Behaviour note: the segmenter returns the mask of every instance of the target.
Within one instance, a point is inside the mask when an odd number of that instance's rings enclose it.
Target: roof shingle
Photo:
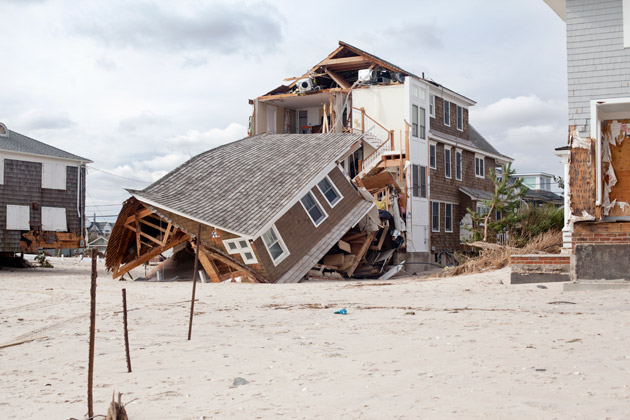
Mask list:
[[[8,136],[0,136],[0,150],[31,154],[80,161],[87,163],[91,163],[90,160],[68,152],[10,130],[8,130]]]

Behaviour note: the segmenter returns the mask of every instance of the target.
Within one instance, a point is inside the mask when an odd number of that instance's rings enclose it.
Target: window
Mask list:
[[[430,95],[429,106],[429,111],[430,117],[435,117],[435,95]]]
[[[264,243],[275,265],[276,265],[289,255],[288,249],[282,240],[275,227],[271,227],[268,231],[263,234],[262,237]]]
[[[461,181],[462,179],[462,151],[457,149],[455,154],[456,160],[456,179]]]
[[[277,123],[277,115],[276,117],[277,110],[275,106],[268,105],[267,108],[267,130],[265,130],[269,133],[276,133],[277,131],[276,127]]]
[[[243,261],[247,264],[254,264],[258,263],[252,248],[248,240],[241,238],[236,238],[234,239],[228,239],[223,241],[225,247],[229,255],[230,254],[238,254],[242,257]]]
[[[502,167],[498,166],[500,167],[495,167],[495,174],[497,178],[498,181],[501,182],[503,178],[503,172]]]
[[[418,106],[414,105],[412,105],[412,136],[414,137],[418,137]]]
[[[435,143],[431,143],[430,146],[430,168],[435,169],[436,169],[436,145]]]
[[[49,207],[42,207],[41,209],[42,231],[55,231],[62,232],[67,231],[66,210],[65,208]]]
[[[476,211],[479,216],[483,216],[487,215],[489,210],[487,206],[486,206],[481,202],[478,201],[476,205]]]
[[[42,188],[66,190],[66,166],[62,164],[52,163],[42,163]]]
[[[496,221],[498,221],[502,220],[503,216],[502,215],[502,211],[500,210],[496,210]]]
[[[427,194],[427,189],[426,168],[427,167],[413,164],[412,167],[412,191],[413,197],[426,198]]]
[[[0,136],[3,137],[7,137],[8,135],[8,131],[5,125],[1,123],[0,124]]]
[[[318,226],[326,219],[327,215],[321,207],[319,203],[316,199],[311,192],[308,192],[300,201],[309,216],[316,227]]]
[[[447,203],[445,205],[445,232],[453,233],[452,214],[452,208],[453,204]]]
[[[424,108],[419,108],[419,137],[422,139],[426,139],[426,112]]]
[[[463,109],[461,106],[457,105],[456,107],[457,123],[457,129],[461,131],[463,131]]]
[[[475,156],[475,174],[476,176],[481,178],[485,178],[484,160],[483,156]]]
[[[443,104],[444,104],[443,108],[444,120],[444,125],[449,126],[450,126],[450,102],[446,100],[443,100]]]
[[[4,184],[4,159],[0,158],[0,185]]]
[[[444,149],[444,153],[445,173],[445,177],[447,178],[451,178],[451,151],[450,147],[445,146]]]
[[[339,192],[333,183],[327,175],[326,177],[317,184],[318,188],[332,208],[333,207],[342,200],[343,196]]]
[[[432,230],[434,232],[439,232],[440,230],[440,203],[438,202],[431,202]]]
[[[30,230],[30,210],[29,206],[7,205],[6,222],[6,230]]]

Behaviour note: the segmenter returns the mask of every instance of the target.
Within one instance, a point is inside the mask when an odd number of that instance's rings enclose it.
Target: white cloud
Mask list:
[[[18,123],[25,128],[32,130],[47,130],[64,129],[72,127],[77,124],[72,120],[67,112],[63,111],[36,109],[31,109],[18,117]]]

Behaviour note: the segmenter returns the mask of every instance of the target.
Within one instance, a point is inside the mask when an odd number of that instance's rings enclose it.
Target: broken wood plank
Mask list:
[[[139,211],[135,214],[127,218],[127,219],[124,224],[129,224],[133,222],[138,218],[143,218],[153,213],[153,211],[147,208],[144,209]]]
[[[140,223],[147,225],[163,232],[166,232],[166,228],[161,227],[155,224],[150,222],[147,220],[143,218],[138,220],[140,221]]]
[[[370,245],[374,238],[377,232],[372,231],[374,232],[370,232],[360,250],[356,255],[357,258],[353,265],[347,270],[348,277],[352,277],[356,269],[368,250]]]
[[[166,244],[167,241],[172,229],[172,224],[173,223],[169,222],[163,238],[162,241],[163,244]]]
[[[381,249],[389,229],[389,222],[387,219],[381,231],[382,232],[378,242],[376,246],[369,247],[371,248],[371,249],[380,251]]]
[[[146,253],[138,258],[134,260],[127,263],[122,267],[119,266],[114,272],[113,278],[117,278],[126,273],[134,268],[139,266],[147,262],[154,257],[173,247],[185,242],[189,239],[189,235],[183,235],[178,238],[175,238],[170,242],[165,245],[156,247]]]
[[[367,237],[367,233],[363,232],[360,232],[352,234],[349,235],[347,234],[341,239],[347,242],[352,242],[353,240],[361,238],[361,241],[366,235]]]
[[[209,278],[212,282],[217,283],[220,281],[220,274],[216,267],[208,257],[206,250],[202,247],[199,253],[199,261]],[[196,246],[193,245],[193,248],[196,252]]]
[[[351,253],[351,247],[349,243],[344,241],[345,240],[339,240],[337,244],[338,247],[343,251],[348,252],[346,253]]]
[[[332,79],[335,83],[336,83],[342,88],[346,89],[350,89],[351,85],[340,75],[331,70],[326,68],[325,71]]]

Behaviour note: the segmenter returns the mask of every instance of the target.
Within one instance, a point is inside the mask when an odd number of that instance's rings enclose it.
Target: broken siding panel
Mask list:
[[[276,228],[288,249],[290,255],[275,266],[261,238],[256,239],[253,246],[258,250],[257,256],[267,270],[267,277],[269,281],[274,282],[301,260],[321,240],[362,200],[358,193],[338,169],[334,168],[328,175],[344,198],[331,209],[315,185],[311,190],[329,215],[319,226],[315,227],[302,205],[298,202],[275,223]]]
[[[630,96],[630,49],[625,49],[623,42],[622,0],[609,1],[603,0],[590,0],[585,2],[575,1],[567,1],[566,19],[567,29],[569,101],[569,124],[578,126],[580,132],[589,132],[588,121],[590,117],[590,100]],[[607,67],[614,62],[615,71]]]
[[[569,176],[570,184],[570,207],[573,215],[580,216],[585,212],[592,216],[595,215],[596,190],[595,175],[596,168],[595,151],[595,144],[592,140],[589,148],[572,148],[570,152],[570,172]]]

